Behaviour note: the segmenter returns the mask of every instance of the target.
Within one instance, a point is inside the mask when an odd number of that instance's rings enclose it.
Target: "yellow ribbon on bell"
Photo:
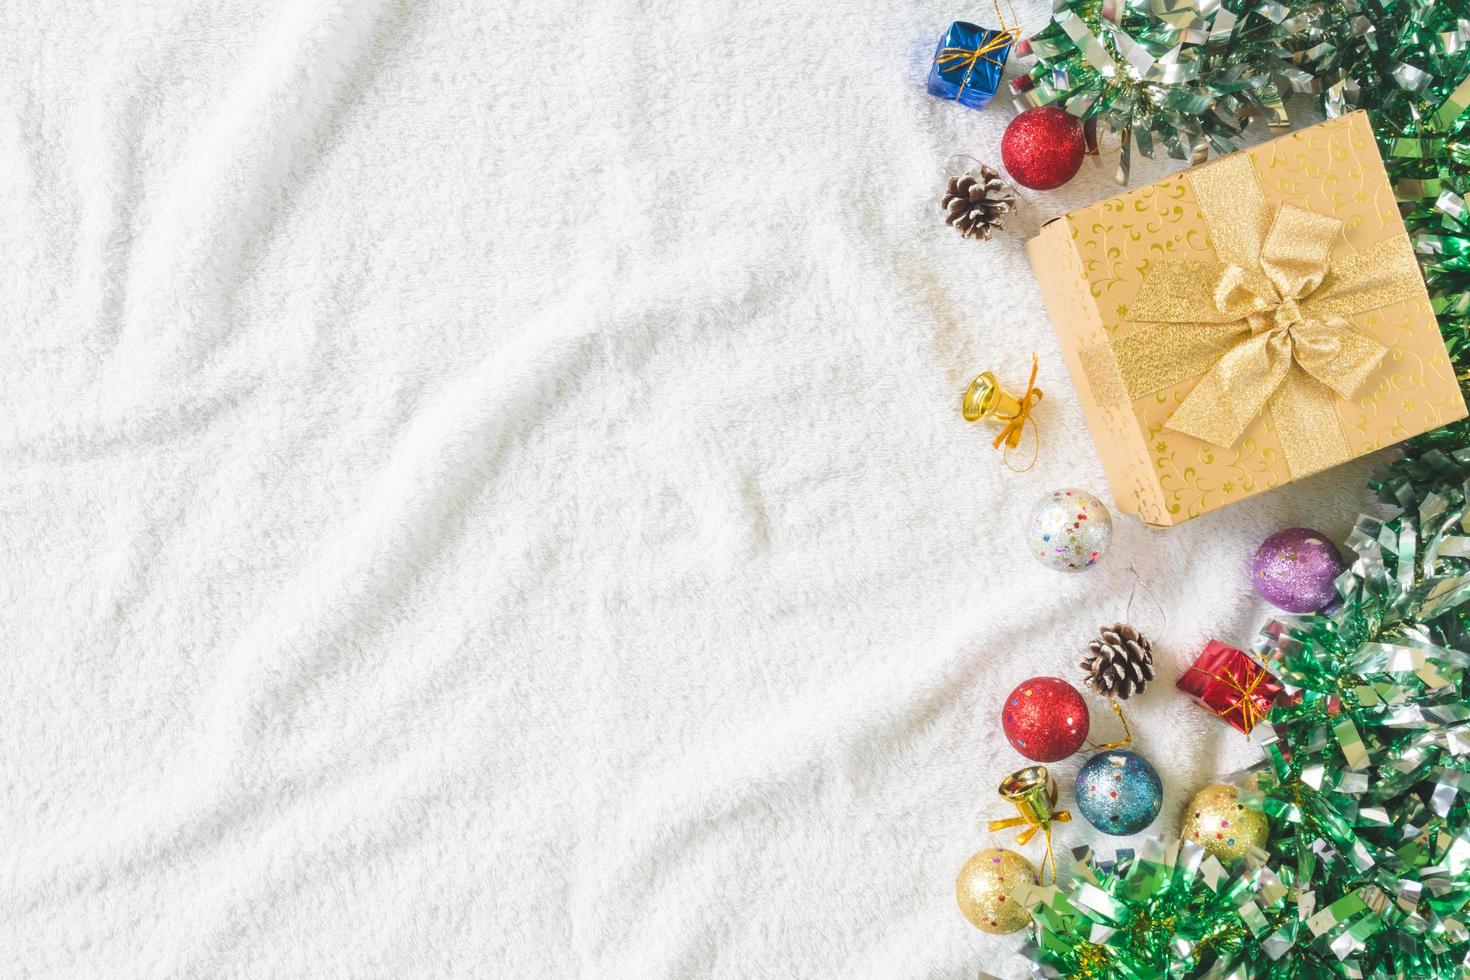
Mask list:
[[[1051,824],[1055,822],[1068,822],[1072,819],[1069,811],[1055,809],[1058,791],[1045,766],[1030,766],[1012,773],[1003,780],[999,787],[1000,794],[1014,804],[1019,816],[990,821],[987,826],[988,831],[995,832],[1021,826],[1025,828],[1016,838],[1018,845],[1024,846],[1039,832],[1044,833],[1046,844],[1043,868],[1050,867],[1052,880],[1056,880],[1057,868],[1053,852]]]
[[[984,372],[972,379],[962,399],[962,415],[967,422],[988,421],[1002,425],[993,442],[993,448],[1002,449],[1005,464],[1015,472],[1028,471],[1039,456],[1040,440],[1039,424],[1031,417],[1031,413],[1043,397],[1043,390],[1037,387],[1038,357],[1034,352],[1031,370],[1025,393],[1019,398],[1002,388],[993,372]],[[1018,469],[1010,463],[1009,451],[1019,446],[1023,431],[1029,421],[1031,425],[1034,439],[1033,457],[1024,468]]]
[[[1347,243],[1341,220],[1290,204],[1271,210],[1248,155],[1240,152],[1186,173],[1218,259],[1214,261],[1167,259],[1152,263],[1126,316],[1140,327],[1106,346],[1109,358],[1090,351],[1088,368],[1101,392],[1116,390],[1112,377],[1097,378],[1100,368],[1116,372],[1128,400],[1155,394],[1195,377],[1199,379],[1165,426],[1223,448],[1233,445],[1262,410],[1268,410],[1291,475],[1301,477],[1352,458],[1334,403],[1355,396],[1386,355],[1385,345],[1355,329],[1348,317],[1422,295],[1421,273],[1406,233],[1333,257],[1334,249]]]

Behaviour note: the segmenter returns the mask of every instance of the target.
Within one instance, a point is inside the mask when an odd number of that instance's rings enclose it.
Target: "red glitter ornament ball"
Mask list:
[[[1042,676],[1027,680],[1013,690],[1003,705],[1002,720],[1004,733],[1014,748],[1023,756],[1036,762],[1054,762],[1070,756],[1084,744],[1090,727],[1090,718],[1084,698],[1073,685],[1058,677]]]
[[[1068,112],[1054,107],[1044,106],[1027,109],[1011,120],[1004,133],[1001,145],[1001,157],[1005,169],[1016,182],[1029,189],[1046,190],[1062,186],[1079,171],[1085,151],[1084,130],[1079,120]]]

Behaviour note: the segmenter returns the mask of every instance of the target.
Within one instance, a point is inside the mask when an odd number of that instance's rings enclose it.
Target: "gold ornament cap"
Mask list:
[[[1032,920],[1026,904],[1015,895],[1016,889],[1023,884],[1034,887],[1037,883],[1037,873],[1027,860],[1016,852],[1001,848],[989,848],[973,854],[962,868],[956,882],[956,899],[962,914],[978,929],[991,934],[1008,934],[1026,927]]]
[[[1269,822],[1262,811],[1246,806],[1239,801],[1237,787],[1226,784],[1211,784],[1198,791],[1188,804],[1181,826],[1181,836],[1184,840],[1196,842],[1222,862],[1228,863],[1242,857],[1252,848],[1264,848],[1269,838]]]

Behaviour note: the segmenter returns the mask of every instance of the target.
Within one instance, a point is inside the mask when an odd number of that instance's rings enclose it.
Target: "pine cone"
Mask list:
[[[965,237],[989,240],[993,231],[1004,230],[1003,216],[1015,210],[1016,204],[1012,189],[993,168],[982,164],[963,175],[950,178],[941,205],[947,212],[946,223],[957,228]]]
[[[1130,625],[1119,623],[1100,629],[1100,638],[1092,640],[1088,645],[1089,653],[1079,664],[1087,674],[1085,683],[1099,695],[1125,700],[1134,694],[1142,691],[1155,675],[1150,641]]]

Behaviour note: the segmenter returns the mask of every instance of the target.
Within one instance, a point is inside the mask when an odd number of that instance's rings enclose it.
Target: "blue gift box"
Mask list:
[[[939,41],[927,83],[927,90],[938,97],[956,101],[965,106],[978,109],[988,104],[996,93],[1010,49],[1016,38],[1015,31],[994,31],[965,22],[954,22]]]

